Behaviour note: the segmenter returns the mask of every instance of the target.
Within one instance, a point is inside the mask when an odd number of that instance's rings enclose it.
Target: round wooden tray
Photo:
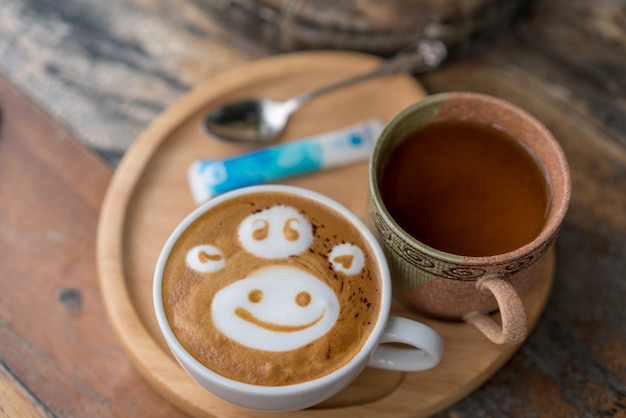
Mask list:
[[[194,416],[268,416],[230,405],[211,395],[190,379],[171,356],[158,328],[152,306],[152,274],[161,247],[174,227],[194,208],[186,177],[187,168],[196,159],[224,157],[251,150],[252,147],[229,145],[208,137],[201,129],[201,120],[206,111],[217,103],[243,97],[260,96],[282,99],[363,71],[376,65],[379,58],[357,53],[325,52],[309,52],[280,56],[251,63],[214,77],[192,91],[153,122],[128,151],[115,173],[104,201],[98,230],[97,257],[102,295],[110,321],[122,345],[136,366],[157,391],[182,410]],[[339,394],[316,407],[283,416],[320,416],[331,411],[336,416],[427,416],[447,407],[468,394],[489,378],[513,355],[518,347],[500,347],[489,342],[471,326],[458,322],[442,322],[422,317],[394,303],[393,313],[413,318],[429,324],[443,336],[445,347],[443,360],[435,369],[425,372],[405,373],[368,369],[351,385]],[[378,117],[385,122],[401,109],[423,97],[426,93],[410,75],[403,74],[369,81],[316,99],[294,115],[283,137],[284,141],[341,128],[371,117]],[[362,218],[366,218],[367,162],[291,179],[284,182],[321,192],[339,201]],[[524,298],[531,329],[535,326],[547,300],[553,279],[554,256],[543,276]]]

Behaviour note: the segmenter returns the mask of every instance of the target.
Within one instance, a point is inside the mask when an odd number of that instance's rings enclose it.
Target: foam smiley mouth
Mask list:
[[[239,307],[235,309],[235,313],[238,317],[255,325],[266,329],[271,331],[278,332],[290,332],[301,331],[305,329],[313,326],[316,324],[324,317],[325,311],[316,319],[312,322],[307,324],[301,325],[284,325],[263,321],[258,318],[253,314],[244,308]]]
[[[211,303],[211,314],[214,326],[226,336],[249,348],[275,352],[292,350],[303,347],[326,334],[336,324],[340,311],[340,303],[332,288],[321,279],[300,268],[275,262],[300,254],[310,249],[314,239],[313,229],[308,219],[292,207],[278,205],[250,215],[240,223],[238,233],[239,242],[245,250],[255,256],[268,261],[268,265],[253,272],[249,275],[218,290]],[[359,274],[364,266],[364,253],[358,246],[348,243],[341,243],[332,248],[324,262],[328,261],[332,270],[348,275]],[[216,273],[228,263],[221,250],[211,244],[202,244],[191,249],[187,255],[187,266],[201,273]]]

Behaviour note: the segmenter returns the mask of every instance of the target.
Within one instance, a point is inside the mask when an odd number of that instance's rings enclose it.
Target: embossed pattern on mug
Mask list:
[[[238,198],[215,207],[195,221],[179,239],[173,249],[165,269],[163,291],[166,314],[178,339],[193,356],[212,370],[227,377],[248,383],[264,385],[284,385],[307,381],[330,373],[349,361],[359,350],[371,331],[379,312],[380,281],[377,264],[366,241],[353,226],[340,215],[308,199],[280,193],[269,193]]]

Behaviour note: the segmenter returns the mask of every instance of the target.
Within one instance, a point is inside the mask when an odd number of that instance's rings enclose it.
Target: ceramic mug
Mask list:
[[[201,205],[180,223],[167,240],[158,259],[153,281],[153,301],[158,324],[173,355],[188,374],[203,387],[215,395],[233,404],[250,409],[268,411],[282,411],[302,409],[318,403],[337,393],[355,379],[366,366],[401,371],[416,371],[430,369],[439,363],[443,350],[442,338],[431,328],[419,322],[390,315],[391,283],[388,265],[378,242],[362,221],[346,208],[328,197],[302,188],[279,185],[263,185],[243,188],[216,197]],[[223,251],[223,259],[228,263],[250,258],[258,265],[269,264],[273,266],[290,263],[291,266],[311,265],[313,257],[319,257],[320,268],[310,270],[325,273],[330,277],[317,277],[321,282],[335,281],[332,286],[344,288],[337,280],[351,280],[348,276],[333,272],[330,265],[331,255],[318,256],[321,247],[299,248],[297,252],[280,254],[266,259],[256,256],[282,246],[281,232],[283,225],[298,228],[308,222],[293,213],[310,214],[312,209],[296,208],[301,202],[322,207],[341,223],[349,223],[356,240],[370,247],[365,256],[372,258],[364,264],[374,269],[369,277],[376,277],[378,281],[375,292],[379,309],[373,318],[369,335],[365,337],[353,357],[333,371],[320,377],[294,384],[268,385],[253,384],[227,377],[204,364],[185,347],[175,332],[170,318],[164,304],[166,266],[170,258],[182,257],[181,271],[176,271],[174,280],[185,280],[189,283],[182,288],[192,288],[197,279],[208,281],[218,280],[222,270],[193,277],[187,270],[184,253],[175,254],[173,249],[183,234],[205,215],[210,214],[227,204],[244,205],[251,214],[239,221],[236,206],[230,206],[225,216],[239,226],[239,234],[245,233],[244,225],[249,216],[261,216],[250,225],[263,225],[269,227],[269,237],[276,242],[257,244],[241,238],[237,231],[229,231],[221,220],[218,227],[206,222],[206,228],[219,229],[219,243],[231,235],[238,239],[235,251]],[[202,295],[204,307],[199,315],[207,318],[219,316],[228,317],[229,313],[215,308],[218,292],[210,303],[207,294]],[[277,288],[271,288],[274,277],[269,277],[269,287],[262,287],[264,295],[292,286],[288,283],[296,279],[299,274],[292,274]],[[248,335],[230,337],[227,331],[219,339],[229,341],[240,349]],[[303,347],[306,362],[316,362],[309,357],[314,340]],[[297,209],[285,220],[280,217],[285,205]],[[274,203],[281,207],[265,220],[262,208],[275,209]],[[238,359],[243,362],[258,354],[257,348],[250,348],[246,359]],[[312,239],[319,239],[321,227],[313,227]],[[254,328],[257,323],[265,326],[266,320],[240,325]],[[277,315],[280,320],[291,321],[292,314]],[[272,347],[271,336],[259,342]],[[298,230],[300,237],[310,233],[307,228]],[[187,296],[177,291],[176,298],[182,300]],[[264,329],[258,329],[259,335],[272,334]],[[269,196],[276,201],[270,205],[265,201]],[[254,267],[252,275],[264,270]],[[207,245],[207,251],[220,252]],[[278,345],[285,343],[284,334]],[[247,333],[255,334],[258,330],[252,329]],[[331,345],[326,345],[323,351],[330,350]],[[233,283],[246,281],[235,278]],[[261,286],[257,276],[255,286]],[[365,303],[355,298],[353,303]],[[220,246],[215,242],[206,242],[211,245]],[[298,332],[290,332],[296,339]],[[297,257],[309,257],[299,261]],[[334,229],[331,234],[340,234]],[[230,285],[226,288],[237,289]]]
[[[404,109],[389,122],[381,133],[370,160],[368,210],[372,224],[385,252],[391,270],[395,296],[409,307],[431,316],[447,319],[461,319],[473,324],[494,343],[508,345],[520,343],[527,337],[527,316],[520,296],[533,284],[546,265],[548,252],[555,240],[569,203],[571,186],[568,165],[562,149],[548,130],[530,114],[506,101],[482,94],[459,92],[432,95]],[[548,191],[548,208],[543,227],[531,242],[501,254],[485,256],[464,256],[441,251],[423,243],[405,231],[391,215],[381,193],[381,182],[391,153],[408,138],[435,122],[462,120],[497,126],[515,137],[534,157],[543,171]],[[502,324],[495,322],[488,313],[500,310]]]

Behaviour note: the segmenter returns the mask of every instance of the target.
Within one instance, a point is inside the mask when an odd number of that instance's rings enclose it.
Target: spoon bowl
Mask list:
[[[205,119],[205,127],[209,133],[221,139],[239,143],[264,142],[271,142],[280,136],[284,130],[292,113],[296,108],[291,100],[283,102],[267,99],[249,99],[224,105],[210,112]]]

